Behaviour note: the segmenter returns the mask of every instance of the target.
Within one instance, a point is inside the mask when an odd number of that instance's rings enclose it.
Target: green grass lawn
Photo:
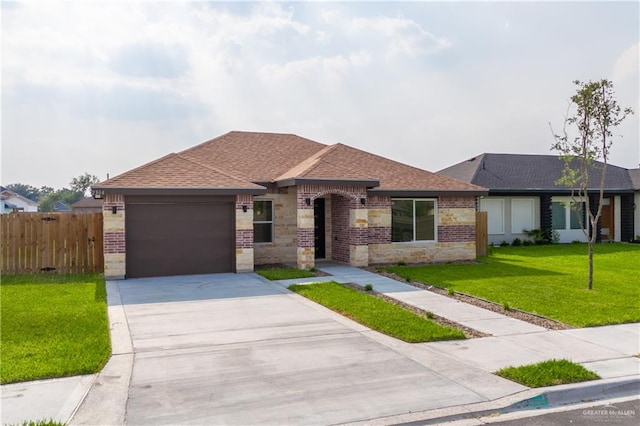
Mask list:
[[[91,275],[23,275],[3,276],[0,288],[1,304],[0,357],[2,361],[0,373],[0,382],[7,383],[98,372],[110,357],[110,340],[107,316],[105,283],[101,275]]]
[[[292,285],[289,289],[329,308],[372,329],[411,343],[459,339],[465,339],[464,334],[459,330],[441,325],[394,304],[370,295],[362,293],[334,282],[305,285]]]
[[[315,273],[311,271],[292,268],[274,268],[270,269],[261,269],[256,271],[256,273],[272,281],[293,279],[314,277]]]
[[[555,359],[533,364],[516,367],[507,367],[496,372],[496,375],[500,376],[532,388],[550,386],[594,380],[600,378],[597,374],[587,369],[580,365],[564,359]]]
[[[507,304],[511,307],[545,316],[576,327],[596,326],[640,321],[640,245],[628,244],[596,244],[594,259],[594,287],[591,291],[587,289],[588,261],[586,244],[564,244],[558,245],[519,247],[493,247],[493,253],[474,264],[457,264],[387,267],[383,269],[405,278],[478,296],[500,304]]]

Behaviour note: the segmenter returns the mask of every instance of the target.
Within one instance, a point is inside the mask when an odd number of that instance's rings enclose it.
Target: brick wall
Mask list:
[[[350,259],[350,250],[349,243],[350,239],[349,218],[349,209],[351,200],[339,195],[331,195],[331,225],[332,233],[331,237],[332,251],[332,259],[337,261],[349,263]]]

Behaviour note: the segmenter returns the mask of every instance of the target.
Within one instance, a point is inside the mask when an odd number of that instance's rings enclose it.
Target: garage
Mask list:
[[[126,260],[126,278],[143,277],[235,272],[235,197],[130,196],[125,198]]]

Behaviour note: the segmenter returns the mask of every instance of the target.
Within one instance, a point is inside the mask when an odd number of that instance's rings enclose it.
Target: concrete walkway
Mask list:
[[[426,350],[443,354],[488,372],[494,372],[505,367],[534,363],[554,358],[566,358],[581,364],[600,375],[604,379],[636,376],[640,374],[640,360],[637,356],[640,352],[640,324],[636,323],[558,331],[551,331],[544,328],[397,281],[387,277],[350,266],[331,263],[324,264],[320,263],[318,269],[332,276],[312,279],[280,281],[280,285],[287,286],[293,283],[328,281],[361,285],[371,284],[374,290],[382,294],[471,328],[492,335],[484,338],[419,344]]]
[[[173,277],[107,282],[113,355],[101,374],[0,386],[2,397],[2,425],[47,418],[79,424],[229,423],[233,424],[296,423],[314,424],[347,423],[386,424],[463,416],[539,399],[561,401],[599,398],[638,391],[640,371],[640,323],[559,331],[547,330],[350,266],[327,263],[317,267],[333,276],[271,283],[254,274],[223,274],[204,276]],[[379,292],[493,336],[484,338],[416,344],[409,344],[370,330],[284,289],[291,283],[334,281],[362,285],[370,284]],[[600,374],[602,381],[532,390],[491,374],[497,369],[510,365],[519,365],[553,358],[569,358]]]

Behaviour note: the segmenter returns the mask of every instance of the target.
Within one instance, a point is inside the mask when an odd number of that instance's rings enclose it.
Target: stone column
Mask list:
[[[236,220],[236,246],[235,250],[236,272],[252,272],[254,269],[254,250],[253,246],[254,242],[253,227],[253,195],[237,195],[236,200],[235,214]],[[246,207],[246,212],[242,209]]]
[[[306,197],[298,191],[297,200],[297,267],[300,269],[312,269],[315,265],[314,223],[313,199]],[[306,199],[310,199],[310,204],[307,205]]]
[[[368,210],[365,206],[361,206],[358,199],[358,205],[353,207],[354,201],[351,202],[352,206],[350,209],[349,219],[350,237],[350,264],[357,267],[368,266],[369,255],[368,252]]]
[[[103,227],[104,249],[104,275],[106,279],[124,279],[126,272],[126,255],[125,220],[125,209],[124,196],[117,194],[105,194],[103,205]],[[116,213],[112,212],[115,207]]]

